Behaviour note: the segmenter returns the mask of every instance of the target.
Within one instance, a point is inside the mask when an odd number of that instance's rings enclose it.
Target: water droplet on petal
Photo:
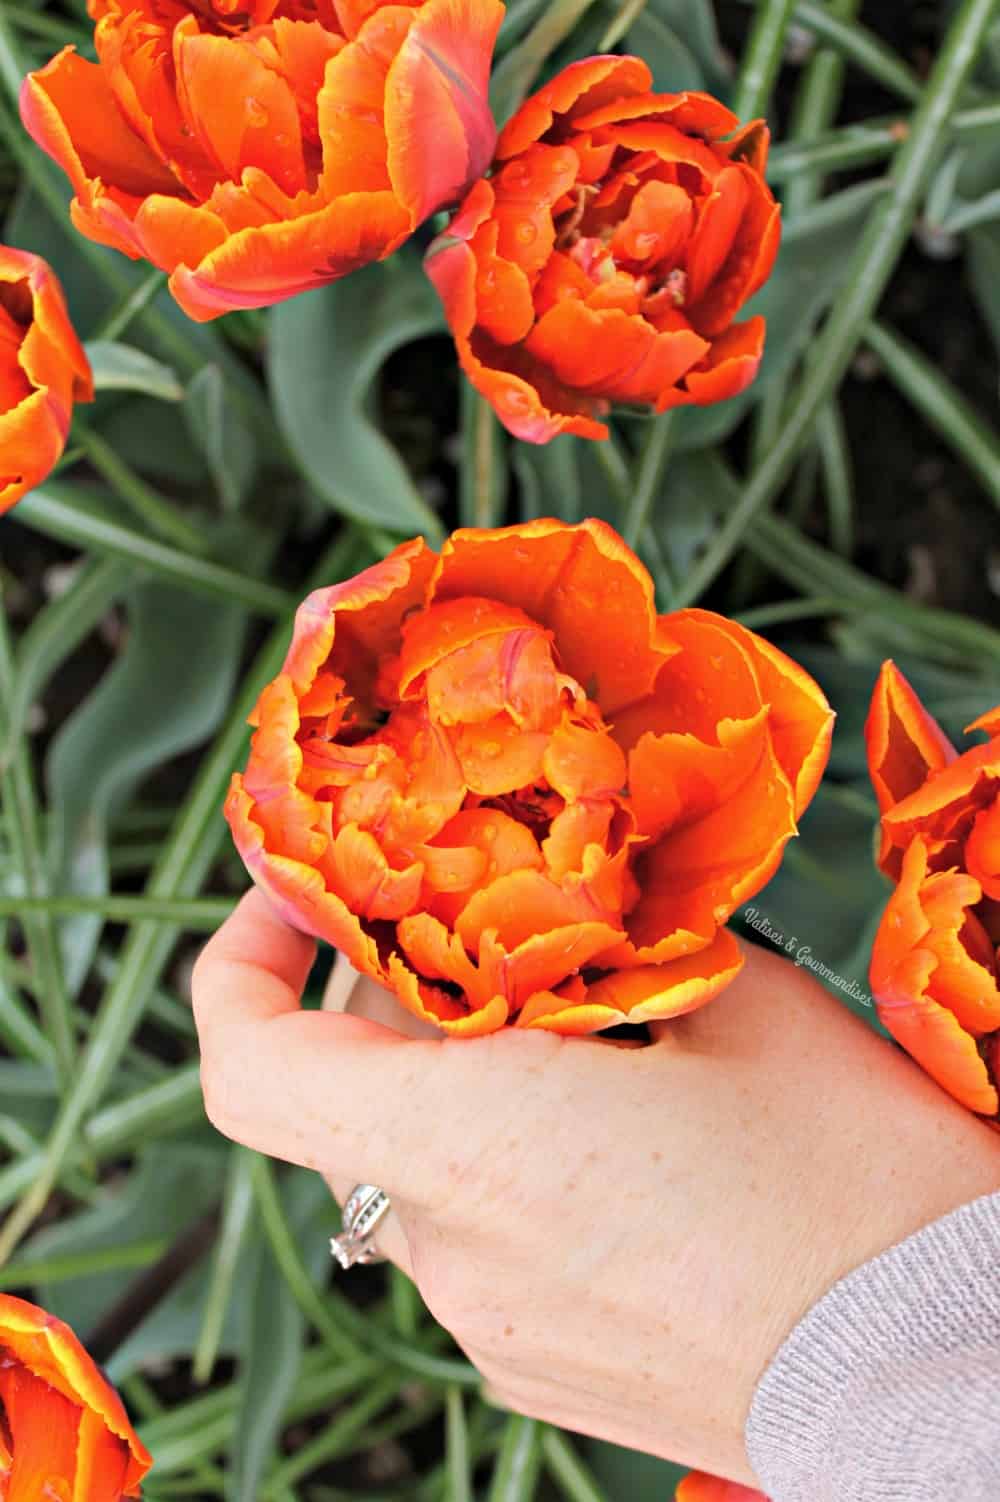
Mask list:
[[[254,96],[248,96],[244,106],[248,124],[253,128],[263,129],[268,125],[270,117],[266,108]]]
[[[515,160],[504,169],[501,175],[501,182],[506,187],[524,187],[531,179],[530,169],[524,162]]]
[[[514,388],[509,388],[502,393],[500,400],[504,410],[513,415],[523,414],[532,411],[534,404],[530,396],[524,391]]]
[[[536,226],[527,220],[526,222],[519,224],[516,230],[516,237],[519,242],[525,245],[533,243],[538,238],[538,232]]]

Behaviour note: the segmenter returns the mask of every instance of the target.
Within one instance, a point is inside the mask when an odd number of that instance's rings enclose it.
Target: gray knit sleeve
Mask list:
[[[747,1452],[765,1493],[778,1502],[1000,1502],[1000,1195],[984,1196],[940,1219],[843,1278],[799,1322],[767,1368],[754,1394],[746,1430]]]

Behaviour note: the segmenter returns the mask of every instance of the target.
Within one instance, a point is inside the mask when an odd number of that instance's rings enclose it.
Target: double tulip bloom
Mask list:
[[[200,5],[167,0],[91,0],[98,63],[90,63],[67,47],[25,82],[21,103],[23,123],[36,141],[66,171],[75,192],[72,217],[81,233],[171,273],[171,291],[191,318],[204,321],[232,309],[264,306],[319,285],[393,252],[428,214],[453,200],[490,162],[496,133],[486,100],[490,61],[503,10],[500,0],[435,0],[397,5],[363,0],[212,0]]]
[[[121,1402],[68,1326],[33,1305],[15,1297],[0,1294],[0,1502],[112,1502],[139,1497],[141,1480],[151,1466],[151,1458],[133,1430]]]
[[[593,520],[574,527],[543,520],[506,529],[457,531],[437,555],[416,539],[351,581],[318,591],[301,605],[284,671],[260,695],[249,766],[232,781],[226,813],[247,868],[289,921],[337,946],[357,968],[393,989],[406,1008],[450,1034],[475,1037],[512,1023],[570,1034],[676,1015],[708,1001],[738,973],[742,957],[725,921],[772,875],[825,766],[833,717],[816,683],[772,645],[723,617],[695,609],[657,617],[647,570],[608,526]]]
[[[981,716],[967,729],[985,731],[990,738],[959,755],[892,662],[885,663],[875,689],[867,725],[869,768],[881,811],[880,868],[896,883],[873,946],[870,979],[882,1023],[936,1081],[969,1109],[994,1119],[1000,1111],[1000,990],[998,986],[1000,927],[1000,707]]]
[[[739,129],[736,116],[706,93],[653,94],[647,64],[634,57],[601,56],[572,64],[525,103],[499,136],[494,174],[475,183],[455,219],[430,249],[426,268],[442,299],[466,375],[514,435],[541,444],[561,433],[604,439],[608,430],[602,421],[613,402],[648,405],[659,411],[685,404],[707,405],[739,393],[756,376],[766,330],[761,316],[737,324],[733,318],[770,273],[779,243],[779,210],[763,177],[769,134],[760,120]]]
[[[49,266],[38,256],[0,244],[0,515],[48,475],[64,451],[74,402],[93,400],[94,391],[89,363],[70,322],[61,288]]]

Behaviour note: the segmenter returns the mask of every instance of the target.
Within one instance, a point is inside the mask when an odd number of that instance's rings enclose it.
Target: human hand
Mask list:
[[[260,893],[252,891],[206,947],[193,977],[206,1109],[220,1132],[259,1151],[321,1171],[342,1199],[358,1179],[379,1184],[391,1194],[394,1213],[379,1229],[379,1247],[415,1279],[428,1306],[511,1409],[756,1485],[742,1442],[746,1413],[761,1371],[797,1320],[839,1277],[921,1226],[1000,1183],[996,1137],[789,962],[750,946],[740,977],[711,1005],[652,1028],[653,1045],[637,1050],[514,1028],[477,1040],[413,1039],[368,1018],[299,1009],[316,946],[278,918]]]

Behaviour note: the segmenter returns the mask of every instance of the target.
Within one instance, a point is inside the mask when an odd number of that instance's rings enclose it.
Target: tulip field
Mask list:
[[[511,1027],[643,1043],[648,1027],[712,1002],[743,966],[739,939],[781,952],[898,1045],[967,1110],[1000,1125],[1000,0],[0,0],[0,1502],[655,1502],[768,1502],[760,1493],[512,1411],[395,1264],[340,1269],[329,1252],[341,1211],[320,1172],[254,1151],[253,1101],[203,1097],[191,980],[200,949],[255,883],[285,921],[321,942],[302,1003],[313,1010],[355,970],[390,991],[399,1022],[457,1050]]]

